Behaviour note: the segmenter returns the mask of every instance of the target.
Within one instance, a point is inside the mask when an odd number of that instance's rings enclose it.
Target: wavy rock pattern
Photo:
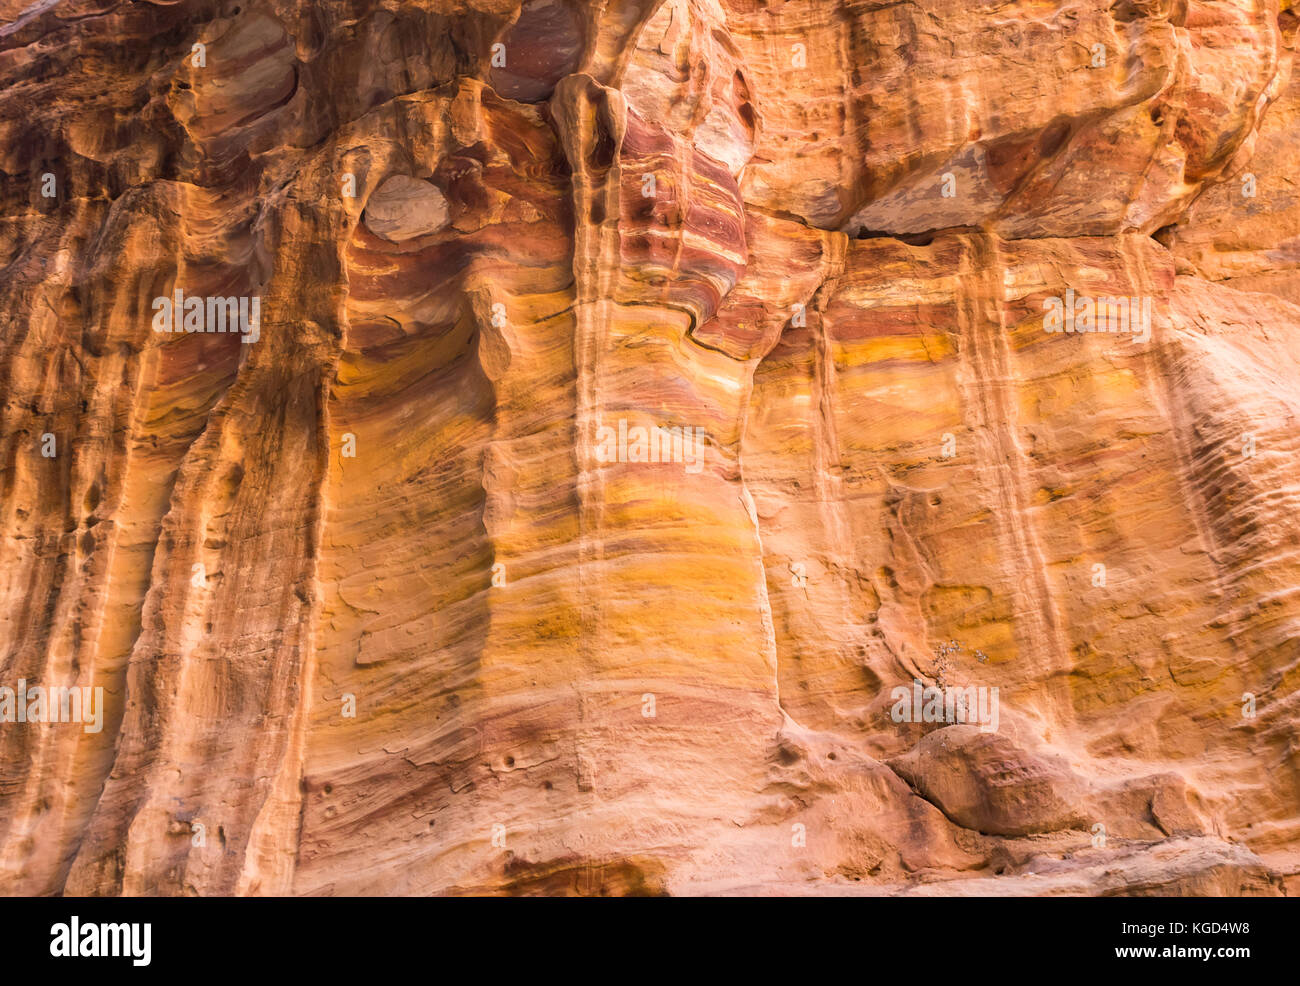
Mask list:
[[[460,894],[464,893],[1293,894],[1300,892],[1300,357],[1299,75],[1291,74],[1298,18],[1290,0],[1124,0],[1118,4],[711,0],[150,3],[0,0],[0,684],[102,688],[102,724],[0,722],[0,892],[11,894]],[[154,330],[154,298],[260,298],[259,334]],[[1044,332],[1044,310],[1066,295],[1150,303],[1150,335]],[[898,716],[896,687],[997,688],[998,728]]]

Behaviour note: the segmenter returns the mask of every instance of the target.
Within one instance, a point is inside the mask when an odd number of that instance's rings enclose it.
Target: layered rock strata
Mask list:
[[[526,0],[148,3],[0,0],[0,688],[87,689],[81,722],[0,722],[0,892],[8,894],[1292,894],[1300,892],[1300,438],[1299,107],[1292,0],[955,3],[948,0]]]

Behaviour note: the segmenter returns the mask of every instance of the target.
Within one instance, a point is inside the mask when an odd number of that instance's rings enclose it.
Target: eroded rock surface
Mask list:
[[[1299,90],[1292,70],[1297,20],[1290,0],[1127,0],[1118,4],[695,0],[131,4],[112,0],[0,1],[0,686],[102,688],[100,724],[0,722],[0,893],[19,894],[464,894],[469,893],[1294,894],[1300,891],[1300,429]],[[913,686],[997,690],[997,728],[896,713]],[[158,331],[160,301],[259,298],[258,333],[212,330],[207,307]],[[1084,300],[1110,332],[1044,331],[1052,304]]]

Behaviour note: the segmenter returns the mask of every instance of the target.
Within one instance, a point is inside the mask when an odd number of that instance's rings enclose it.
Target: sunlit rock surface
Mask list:
[[[0,1],[0,685],[102,689],[98,723],[0,721],[0,892],[11,894],[1300,894],[1300,107],[1291,0],[1128,0],[1118,4],[705,0],[143,3]],[[157,299],[260,299],[258,331],[155,331]],[[984,720],[925,715],[926,698],[958,692]],[[1045,331],[1068,299],[1070,324],[1115,332]]]

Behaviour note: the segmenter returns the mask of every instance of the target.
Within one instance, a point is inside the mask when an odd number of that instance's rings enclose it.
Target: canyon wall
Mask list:
[[[1300,81],[1293,0],[956,1],[952,0],[237,0],[0,0],[0,688],[0,862],[2,894],[1300,894]],[[81,689],[99,721],[17,721],[22,686]]]

